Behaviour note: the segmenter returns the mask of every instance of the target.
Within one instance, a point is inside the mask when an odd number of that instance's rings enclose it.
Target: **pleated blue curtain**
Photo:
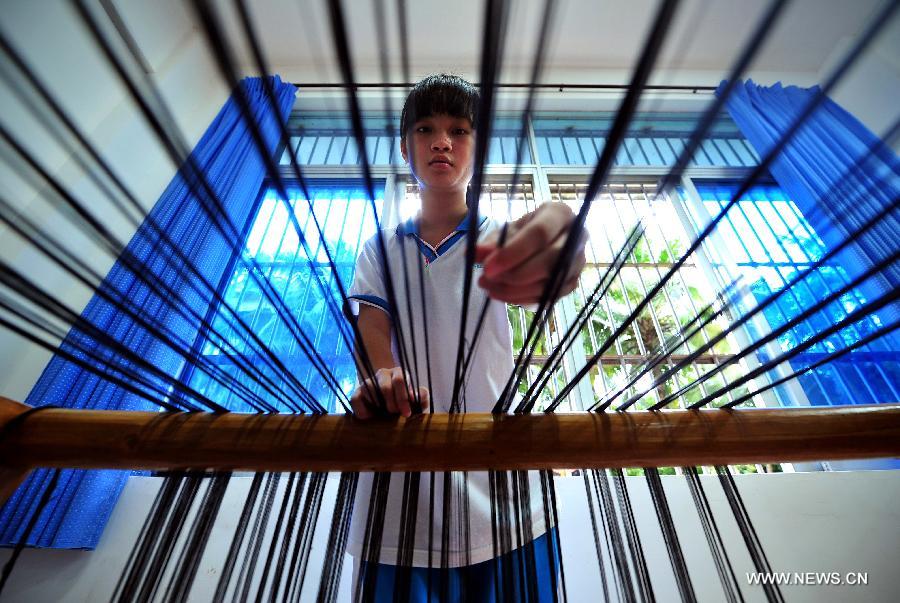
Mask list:
[[[888,211],[887,216],[862,235],[817,275],[809,278],[813,283],[831,280],[838,274],[845,282],[896,253],[900,247],[900,161],[894,152],[855,118],[830,99],[825,99],[771,165],[770,172],[788,198],[795,203],[826,249],[833,248],[882,211]],[[889,335],[799,379],[812,404],[825,404],[823,391],[844,403],[896,402],[897,398],[897,376],[900,372],[900,342],[895,335]],[[778,84],[766,88],[749,80],[738,84],[727,101],[728,113],[760,156],[764,156],[785,133],[819,91],[816,87],[806,89]],[[793,360],[792,365],[795,370],[860,339],[879,327],[898,320],[900,313],[895,304],[879,311],[876,318],[865,320]],[[895,262],[822,313],[836,322],[856,307],[900,286],[900,266]],[[773,327],[791,317],[786,314],[780,317],[766,315]],[[814,333],[819,331],[811,323],[806,331]],[[807,307],[798,307],[791,313],[795,315]]]
[[[148,224],[151,218],[176,242],[210,284],[220,283],[237,244],[216,229],[189,185],[188,175],[180,169],[128,245],[128,251],[147,264],[154,279],[168,284],[182,295],[182,302],[204,315],[213,303],[212,296],[195,290],[189,284],[194,277],[162,250],[158,234]],[[250,222],[265,174],[265,168],[233,94],[212,122],[192,153],[223,206],[224,213],[239,230]],[[99,471],[63,470],[53,495],[28,540],[29,546],[94,549],[130,472],[124,471]],[[71,408],[131,410],[156,410],[156,406],[119,386],[110,383],[58,355],[53,357],[26,400],[32,406],[54,405]],[[169,375],[177,377],[183,369],[183,358],[114,306],[96,295],[88,304],[82,316]],[[129,299],[133,307],[146,316],[152,316],[188,343],[197,339],[199,325],[176,312],[176,300],[158,295],[119,261],[112,267],[102,286]],[[0,544],[7,546],[17,544],[50,479],[51,471],[35,470],[0,511]],[[274,154],[279,138],[278,125],[261,78],[247,78],[240,84],[263,136],[269,153]],[[274,76],[268,82],[275,94],[279,112],[286,119],[293,105],[296,88]],[[92,343],[89,335],[73,329],[61,346],[87,360],[75,347],[76,342]],[[151,381],[162,382],[137,367]]]
[[[825,99],[772,164],[770,171],[783,190],[800,208],[806,218],[828,246],[837,244],[879,212],[897,201],[900,196],[900,160],[894,152],[854,117],[830,99]],[[762,157],[780,139],[810,101],[819,91],[818,87],[804,88],[775,84],[767,88],[749,80],[735,87],[727,102],[728,113]],[[897,250],[897,234],[900,230],[900,209],[894,206],[894,211],[877,226],[861,236],[854,247],[855,257],[849,255],[843,259],[851,270],[868,267]],[[900,267],[894,265],[885,271],[880,284],[883,290],[900,287]]]

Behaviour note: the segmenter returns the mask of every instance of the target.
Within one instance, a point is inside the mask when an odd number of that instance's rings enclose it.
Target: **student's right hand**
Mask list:
[[[351,398],[351,406],[356,417],[362,419],[368,419],[384,413],[392,415],[400,414],[405,417],[411,416],[412,410],[415,405],[415,393],[409,378],[400,367],[377,369],[374,378],[366,379],[358,386]],[[429,409],[430,397],[428,389],[420,386],[419,391],[423,413]],[[381,398],[376,392],[381,391]]]

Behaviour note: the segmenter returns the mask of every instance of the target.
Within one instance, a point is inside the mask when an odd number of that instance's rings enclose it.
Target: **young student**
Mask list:
[[[363,381],[350,399],[356,417],[366,420],[384,412],[410,417],[418,396],[424,412],[449,412],[453,394],[465,271],[466,238],[469,226],[466,193],[472,176],[477,125],[478,92],[471,84],[456,76],[441,74],[424,78],[411,90],[401,113],[401,152],[418,184],[422,209],[416,217],[382,233],[387,253],[383,258],[376,237],[366,242],[359,256],[350,297],[359,303],[358,325],[365,350],[376,374]],[[516,578],[525,564],[538,582],[538,601],[553,600],[558,562],[554,557],[555,529],[545,525],[539,476],[533,471],[519,488],[529,493],[531,516],[521,518],[523,538],[512,534],[512,550],[500,552],[500,560],[494,559],[488,474],[479,472],[421,475],[410,569],[400,573],[410,583],[410,601],[450,600],[492,601],[505,564]],[[465,336],[467,344],[474,340],[477,319],[486,297],[493,299],[479,334],[471,363],[460,390],[460,410],[490,412],[513,369],[512,339],[506,304],[529,304],[538,302],[567,236],[575,214],[563,203],[548,203],[509,225],[506,244],[498,249],[499,224],[483,216],[477,217],[478,247]],[[354,585],[363,577],[375,580],[375,600],[393,600],[400,545],[403,474],[392,474],[377,563],[359,559],[369,507],[371,478],[359,480],[349,551],[356,557]],[[572,292],[584,263],[583,241],[560,293]],[[503,600],[526,600],[517,578],[501,594]],[[398,332],[403,334],[411,374],[405,374],[400,365]],[[398,307],[391,308],[386,285],[389,269]]]

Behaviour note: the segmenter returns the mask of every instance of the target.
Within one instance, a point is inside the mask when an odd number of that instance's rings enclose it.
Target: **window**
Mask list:
[[[729,259],[716,265],[725,280],[742,275],[756,301],[760,302],[779,292],[805,272],[826,253],[826,246],[793,202],[776,186],[756,186],[745,195],[729,210],[721,227],[720,256]],[[898,365],[897,342],[888,336],[861,347],[832,362],[813,369],[799,378],[802,389],[811,404],[820,405],[897,401]],[[777,329],[849,283],[852,277],[839,261],[830,261],[815,270],[781,295],[763,313],[767,328]],[[856,287],[777,338],[777,347],[760,351],[760,361],[765,362],[773,355],[790,351],[844,318],[851,312],[867,303],[866,290]],[[801,370],[840,350],[853,345],[884,326],[878,315],[872,315],[849,326],[800,353],[791,360],[792,371]],[[736,186],[724,184],[701,184],[697,189],[707,216],[716,216],[735,191]],[[782,404],[791,405],[797,402],[784,387],[779,390]]]
[[[605,139],[615,117],[614,113],[586,113],[581,115],[544,113],[534,119],[535,140],[542,165],[594,165],[605,144]],[[618,150],[615,160],[615,166],[652,167],[672,166],[696,126],[697,115],[689,113],[648,113],[637,116],[631,123],[629,133]],[[758,162],[758,156],[730,119],[724,114],[712,128],[708,138],[696,152],[692,166],[740,167],[753,166]]]
[[[291,144],[299,164],[307,166],[356,166],[361,162],[358,147],[348,120],[330,113],[322,114],[312,113],[291,119],[289,125],[295,134],[291,139]],[[371,166],[403,165],[398,138],[394,135],[397,127],[393,119],[373,112],[365,117],[364,122],[366,141],[366,158]],[[488,163],[493,165],[516,164],[517,142],[521,127],[521,120],[500,117],[494,121]],[[521,163],[533,163],[530,147],[527,143],[523,149]],[[285,149],[280,160],[281,165],[290,165],[290,153]]]
[[[599,303],[581,337],[584,355],[588,357],[596,353],[687,248],[690,242],[669,199],[656,195],[656,186],[645,183],[620,183],[606,186],[592,203],[586,225],[590,240],[587,250],[587,265],[578,288],[572,295],[575,308],[579,311],[613,261],[639,218],[643,217],[646,231]],[[647,408],[670,396],[733,355],[735,344],[729,337],[718,343],[655,388],[650,387],[665,371],[722,332],[724,325],[714,321],[703,327],[683,345],[676,345],[686,334],[687,327],[715,298],[715,291],[703,276],[695,257],[691,257],[604,353],[590,375],[593,400],[601,400],[625,388],[615,404],[623,403],[636,393],[647,392],[635,408]],[[686,407],[721,388],[745,370],[735,362],[707,381],[675,397],[667,408]],[[576,212],[583,202],[586,185],[568,182],[550,184],[551,199],[568,203]],[[670,362],[659,364],[632,385],[630,377],[660,349],[668,349]],[[740,387],[715,400],[714,405],[724,403],[748,391]]]
[[[737,205],[702,251],[694,254],[610,346],[561,409],[583,409],[616,395],[614,407],[633,398],[638,409],[667,400],[666,408],[686,407],[711,394],[714,406],[730,402],[766,383],[766,376],[716,397],[717,391],[852,309],[852,304],[864,303],[862,291],[854,291],[833,308],[784,335],[775,347],[732,363],[727,362],[760,333],[739,331],[710,347],[659,385],[652,385],[665,372],[727,329],[728,317],[714,319],[682,341],[695,318],[717,308],[717,291],[740,274],[758,298],[778,290],[795,272],[805,270],[822,252],[822,243],[797,210],[775,187],[758,187]],[[695,124],[696,114],[639,114],[618,154],[612,182],[595,199],[588,217],[588,264],[577,290],[556,304],[537,341],[520,393],[530,390],[566,328],[571,324],[640,216],[645,216],[646,233],[615,278],[573,346],[539,392],[537,410],[549,403],[632,312],[696,237],[697,226],[718,210],[730,191],[726,185],[700,185],[697,201],[686,194],[657,197],[655,183],[666,172]],[[284,207],[270,191],[263,199],[243,252],[244,259],[255,258],[262,275],[292,312],[290,319],[272,305],[242,262],[237,263],[224,294],[227,302],[310,393],[330,410],[336,409],[335,387],[349,393],[357,379],[346,340],[333,316],[335,308],[321,292],[324,285],[337,300],[336,281],[304,200],[290,200],[314,258],[312,270]],[[502,222],[514,219],[548,201],[561,201],[580,208],[590,172],[604,143],[611,116],[604,114],[566,115],[546,113],[535,116],[523,149],[519,183],[511,185],[520,121],[505,116],[496,120],[480,211]],[[346,177],[314,188],[314,205],[343,284],[349,286],[359,245],[375,232],[371,205],[352,176],[360,158],[346,120],[342,115],[313,114],[291,119],[292,144],[307,170],[327,169],[328,177]],[[857,402],[895,398],[897,363],[890,348],[875,343],[845,359],[845,365],[827,365],[803,377],[801,389],[792,384],[750,400],[744,405],[801,404],[804,394],[813,403],[830,403],[852,391]],[[367,158],[384,180],[390,198],[376,200],[388,227],[413,215],[419,206],[415,184],[386,166],[399,157],[390,119],[374,114],[366,116]],[[244,370],[234,362],[238,352],[275,381],[277,371],[220,308],[203,343],[204,354],[238,380]],[[733,123],[723,115],[693,162],[706,179],[729,168],[731,177],[758,159]],[[838,265],[822,268],[807,288],[797,287],[765,313],[765,322],[773,329],[848,279]],[[325,383],[301,349],[290,323],[295,319],[337,378],[337,383]],[[855,325],[855,334],[842,334],[794,358],[794,367],[816,361],[841,343],[863,336],[878,324]],[[508,309],[516,354],[522,348],[532,314],[513,305]],[[215,395],[218,386],[211,375],[196,369],[191,382]],[[668,353],[667,361],[637,377],[643,366],[661,348]],[[246,402],[220,388],[229,408],[248,409]],[[279,395],[256,389],[251,393],[277,405]],[[725,363],[724,369],[695,387],[689,384]]]
[[[331,300],[339,300],[337,276],[348,289],[351,284],[358,248],[376,232],[372,205],[362,187],[352,183],[314,186],[310,191],[313,206],[296,190],[285,205],[271,189],[264,194],[241,253],[243,260],[256,260],[256,269],[246,262],[238,261],[223,292],[224,301],[234,312],[222,307],[217,309],[202,343],[202,353],[224,372],[246,386],[242,396],[224,388],[206,372],[196,368],[190,376],[190,384],[230,410],[253,411],[250,401],[260,399],[280,410],[290,409],[288,401],[298,402],[297,390],[302,386],[330,412],[338,408],[335,388],[351,393],[356,383],[356,371],[351,354],[333,313],[341,310],[339,301],[330,306],[322,288],[329,290]],[[336,378],[336,383],[327,384],[302,349],[296,326],[302,330]],[[277,361],[262,353],[254,338],[238,326],[237,317],[276,355]],[[304,248],[288,213],[289,204],[307,242]],[[278,299],[273,303],[259,282],[261,278]],[[326,247],[331,253],[338,271],[336,276],[328,261]],[[262,372],[262,379],[248,379],[246,370]],[[384,195],[380,192],[375,204],[380,214]],[[320,237],[312,216],[318,220],[325,237]],[[250,269],[258,270],[258,279],[251,275]],[[277,300],[291,311],[288,315]]]

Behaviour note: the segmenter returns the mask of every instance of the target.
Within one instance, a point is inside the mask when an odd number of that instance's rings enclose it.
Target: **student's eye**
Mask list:
[[[421,133],[429,133],[432,129],[428,126],[419,126],[416,128],[416,132]]]
[[[463,128],[458,128],[454,130],[454,134],[460,136],[464,136],[468,134],[469,132],[467,129]]]

